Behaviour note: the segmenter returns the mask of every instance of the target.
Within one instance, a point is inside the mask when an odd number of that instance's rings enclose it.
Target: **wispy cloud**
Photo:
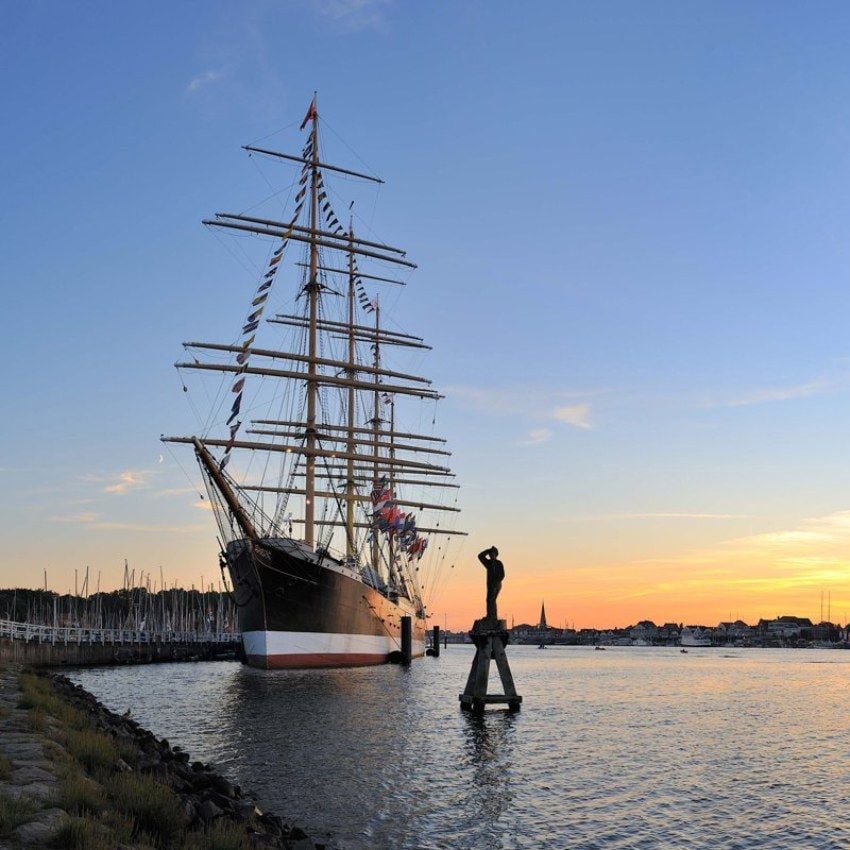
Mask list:
[[[591,407],[590,403],[585,402],[580,404],[560,406],[554,409],[551,417],[557,421],[565,423],[581,429],[588,429],[592,428],[590,419],[591,411]]]
[[[651,512],[647,513],[642,513],[622,514],[623,518],[632,519],[653,519],[657,518],[668,519],[705,519],[709,520],[718,519],[722,520],[731,519],[752,519],[754,515],[746,514],[714,513],[684,512]]]
[[[129,490],[146,486],[150,478],[150,471],[144,470],[126,470],[118,474],[117,480],[103,488],[103,492],[111,494],[123,494]]]
[[[561,519],[566,522],[590,522],[620,520],[703,520],[735,520],[754,519],[755,515],[743,514],[700,512],[646,512],[602,514],[598,515],[570,516]]]
[[[538,445],[549,441],[552,436],[552,431],[548,428],[537,428],[529,431],[526,438],[520,442],[525,445]]]
[[[193,93],[210,84],[219,81],[226,77],[226,72],[223,70],[209,70],[197,75],[191,79],[186,88],[187,93]]]
[[[376,29],[382,28],[386,22],[385,13],[392,4],[392,0],[313,0],[313,5],[319,14],[351,30]]]
[[[83,526],[88,530],[97,531],[130,531],[148,533],[187,533],[196,532],[207,527],[201,524],[169,524],[136,522],[114,521],[103,519],[100,514],[93,512],[80,512],[52,517],[51,521],[61,523]]]
[[[790,400],[810,397],[832,391],[838,386],[835,380],[820,379],[805,384],[759,389],[730,400],[728,406],[744,406],[769,402]]]
[[[191,487],[175,487],[173,488],[166,488],[156,491],[156,495],[168,497],[175,496],[181,496],[198,493],[197,488]]]
[[[588,398],[605,394],[607,390],[592,389],[586,390],[571,390],[529,386],[476,387],[466,385],[452,385],[444,388],[448,396],[461,406],[480,412],[496,415],[516,415],[521,414],[540,419],[552,419],[553,410],[565,405],[569,406],[569,402],[583,402]]]
[[[850,549],[850,509],[821,516],[801,519],[794,527],[763,532],[723,541],[712,547],[694,550],[671,558],[649,559],[645,563],[672,563],[698,565],[760,565],[775,570],[808,569],[816,565],[841,563],[845,569],[842,581],[846,581],[848,562],[847,553]]]
[[[99,513],[88,511],[75,513],[52,517],[51,520],[55,522],[74,524],[90,524],[96,522],[99,517]]]
[[[710,408],[723,407],[739,407],[807,398],[835,392],[847,386],[847,378],[836,378],[820,377],[804,383],[760,388],[754,389],[724,398],[715,398],[704,401],[702,406]]]

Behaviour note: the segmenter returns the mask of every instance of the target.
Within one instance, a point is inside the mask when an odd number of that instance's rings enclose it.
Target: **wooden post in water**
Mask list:
[[[402,657],[401,664],[410,664],[412,660],[412,618],[409,616],[401,616],[401,653]]]
[[[433,628],[433,640],[432,644],[433,652],[434,657],[440,657],[440,628],[437,624]]]
[[[507,630],[505,620],[499,620],[496,629],[486,618],[476,622],[469,634],[476,647],[476,651],[464,691],[459,697],[462,709],[481,714],[487,704],[507,703],[510,712],[519,711],[522,697],[517,694],[505,651],[510,636]],[[495,660],[502,684],[503,694],[488,694],[490,663]]]

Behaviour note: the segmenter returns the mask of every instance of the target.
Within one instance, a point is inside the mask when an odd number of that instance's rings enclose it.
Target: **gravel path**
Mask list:
[[[55,806],[59,785],[56,766],[45,754],[42,735],[32,729],[30,713],[18,706],[21,695],[18,679],[20,671],[13,667],[0,671],[0,805],[15,801],[20,804],[14,808],[26,819],[5,837],[0,837],[0,850],[19,847],[44,847],[68,815]]]

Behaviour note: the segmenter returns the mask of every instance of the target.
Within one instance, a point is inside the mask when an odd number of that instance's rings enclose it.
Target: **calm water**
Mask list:
[[[681,848],[845,848],[850,838],[850,705],[850,652],[819,650],[695,650],[610,648],[604,653],[582,648],[509,647],[509,658],[525,706],[518,716],[492,711],[481,721],[461,713],[456,702],[472,657],[471,647],[450,646],[440,659],[421,659],[408,670],[393,666],[341,671],[263,672],[232,663],[186,664],[81,671],[72,676],[116,711],[131,708],[135,719],[258,794],[265,807],[321,837],[331,831],[336,846],[347,848]]]

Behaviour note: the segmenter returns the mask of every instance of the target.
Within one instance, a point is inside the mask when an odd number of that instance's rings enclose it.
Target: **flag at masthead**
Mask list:
[[[303,131],[303,130],[309,121],[314,120],[317,116],[316,104],[315,95],[302,122],[299,129]]]

